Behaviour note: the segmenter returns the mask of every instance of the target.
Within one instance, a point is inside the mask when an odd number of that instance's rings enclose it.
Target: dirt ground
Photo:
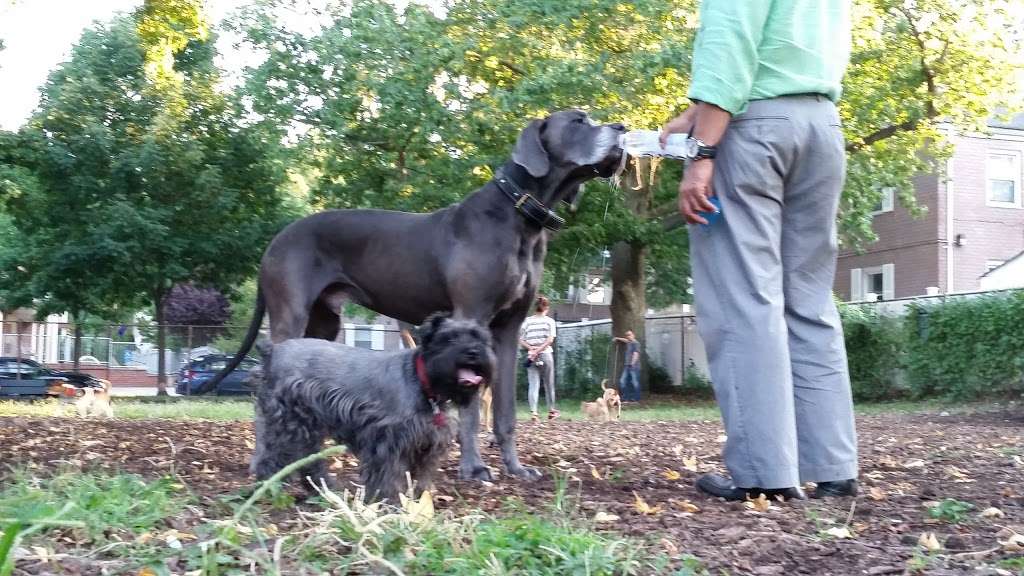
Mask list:
[[[767,510],[756,510],[751,504],[729,503],[703,497],[692,485],[698,473],[720,469],[719,453],[724,436],[718,421],[591,423],[561,422],[520,425],[518,440],[523,462],[546,470],[543,480],[527,484],[506,477],[485,485],[456,480],[457,453],[455,449],[435,491],[437,508],[500,510],[506,497],[517,497],[537,509],[550,505],[555,496],[554,468],[569,478],[568,494],[579,497],[580,513],[592,519],[599,511],[619,517],[596,526],[657,542],[671,554],[694,554],[714,573],[723,568],[732,574],[975,574],[1017,574],[1019,553],[1008,552],[1000,543],[1011,530],[1024,535],[1024,416],[999,412],[964,415],[925,414],[859,417],[863,495],[855,499],[772,504]],[[204,499],[238,491],[251,481],[246,469],[254,435],[248,422],[106,421],[41,418],[4,418],[0,420],[0,463],[46,469],[64,466],[117,469],[154,477],[175,471]],[[928,505],[949,498],[969,502],[975,507],[954,522],[928,518]],[[918,540],[923,533],[932,532],[943,549],[925,556]],[[343,479],[354,480],[354,461],[348,458],[334,464]],[[485,457],[495,470],[500,468],[499,452],[485,443]],[[997,507],[1003,516],[983,517],[981,510]],[[636,495],[649,506],[643,512]]]

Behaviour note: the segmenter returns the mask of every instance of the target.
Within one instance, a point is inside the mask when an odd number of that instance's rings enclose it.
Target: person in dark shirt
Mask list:
[[[632,330],[627,330],[624,337],[615,337],[614,341],[625,343],[624,368],[619,383],[622,402],[640,402],[639,372],[640,368],[640,344]]]

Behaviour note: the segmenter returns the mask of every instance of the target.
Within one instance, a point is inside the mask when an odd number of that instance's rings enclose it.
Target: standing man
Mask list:
[[[531,411],[531,420],[536,423],[539,419],[538,412],[539,391],[541,380],[544,384],[546,401],[549,409],[547,418],[551,421],[560,415],[556,408],[554,360],[551,347],[556,337],[556,322],[548,316],[549,302],[547,298],[540,296],[536,298],[535,313],[526,319],[521,326],[520,343],[527,351],[528,400]]]
[[[703,0],[693,59],[689,97],[694,104],[663,127],[662,142],[671,133],[688,133],[695,158],[688,164],[679,191],[679,210],[690,225],[690,246],[699,329],[707,349],[714,388],[728,436],[723,457],[732,478],[709,474],[697,480],[699,490],[731,501],[759,495],[804,499],[801,482],[817,482],[814,497],[856,495],[858,464],[850,385],[841,324],[831,294],[837,254],[836,214],[845,174],[844,142],[836,106],[850,49],[850,3],[845,0]],[[712,195],[721,203],[721,217],[710,224],[700,213],[713,212]]]
[[[640,359],[640,347],[633,330],[627,330],[624,337],[615,337],[614,341],[625,343],[626,347],[624,359],[624,366],[622,374],[620,378],[619,384],[623,402],[639,402],[641,398],[639,381]]]

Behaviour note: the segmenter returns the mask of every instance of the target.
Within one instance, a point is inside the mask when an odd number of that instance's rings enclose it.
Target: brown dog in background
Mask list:
[[[615,389],[606,387],[607,379],[601,381],[601,386],[603,391],[602,396],[591,402],[581,402],[581,409],[587,419],[609,421],[621,419],[621,400],[619,394]]]

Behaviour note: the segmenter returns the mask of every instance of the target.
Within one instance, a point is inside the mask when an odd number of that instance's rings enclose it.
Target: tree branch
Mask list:
[[[526,76],[526,72],[512,63],[506,60],[499,60],[499,63],[506,68],[520,76]]]
[[[920,65],[929,97],[925,101],[925,111],[921,117],[881,128],[862,138],[848,143],[845,150],[849,153],[856,152],[874,143],[892,136],[900,132],[915,130],[922,120],[929,120],[938,116],[934,100],[938,93],[936,86],[936,75],[934,70],[927,64],[925,43],[908,9],[901,6],[896,9],[906,18],[912,36],[920,51]],[[943,50],[944,57],[949,44],[947,40]]]

